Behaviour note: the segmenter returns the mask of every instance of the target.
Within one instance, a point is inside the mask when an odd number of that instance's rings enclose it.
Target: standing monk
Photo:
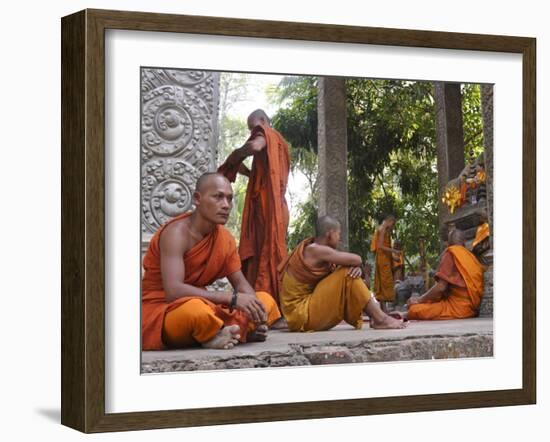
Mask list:
[[[381,304],[383,310],[387,311],[386,303],[395,301],[395,297],[393,271],[393,254],[401,255],[401,251],[391,247],[391,233],[396,221],[395,215],[387,215],[384,219],[382,223],[377,229],[374,234],[371,243],[371,251],[376,252],[375,263],[375,271],[374,290],[376,298]]]
[[[227,221],[232,205],[233,194],[230,183],[224,176],[216,173],[206,173],[198,179],[193,197],[196,210],[178,216],[164,224],[153,236],[143,261],[144,271],[142,282],[142,350],[161,350],[167,348],[179,348],[199,344],[207,348],[230,349],[239,342],[266,340],[267,327],[280,318],[280,313],[274,301],[268,293],[255,291],[243,276],[234,238],[223,226]],[[233,288],[232,292],[218,292],[206,290],[206,286],[223,277],[227,277]]]
[[[281,308],[291,331],[320,331],[332,328],[343,320],[358,330],[362,328],[362,314],[364,310],[369,316],[371,327],[382,329],[405,328],[403,321],[395,319],[383,313],[361,277],[363,264],[360,255],[336,250],[340,237],[340,223],[328,215],[319,218],[316,224],[316,237],[303,240],[284,262],[279,266],[280,274],[282,280],[280,298]]]
[[[437,271],[435,275],[436,284],[421,296],[414,296],[408,299],[408,319],[443,320],[469,318],[477,315],[484,288],[483,273],[485,268],[471,252],[464,247],[465,240],[463,231],[455,228],[449,235],[448,241],[449,245],[443,254]]]
[[[405,270],[404,272],[405,267],[404,252],[400,241],[396,240],[394,243],[394,248],[402,253],[392,253],[392,269],[393,273],[394,281],[404,281],[405,277]]]
[[[270,120],[264,111],[259,109],[250,114],[247,121],[251,134],[245,144],[231,153],[223,164],[218,168],[218,172],[226,176],[231,182],[235,181],[238,172],[249,178],[243,210],[239,252],[245,277],[256,290],[269,292],[278,302],[279,288],[277,274],[277,266],[287,257],[286,236],[289,219],[289,213],[285,197],[290,164],[288,146],[281,134],[271,127]],[[249,156],[253,156],[252,167],[250,171],[242,162]]]

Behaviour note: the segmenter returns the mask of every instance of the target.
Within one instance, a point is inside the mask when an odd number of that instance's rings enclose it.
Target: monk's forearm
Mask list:
[[[378,246],[378,250],[379,248],[380,250],[392,253],[400,253],[400,251],[396,249],[391,248],[384,246]]]
[[[232,163],[236,164],[240,164],[245,159],[249,156],[251,155],[250,149],[249,148],[247,144],[245,144],[239,148],[234,150],[227,159],[231,158]]]
[[[419,302],[423,303],[440,300],[443,295],[445,291],[440,286],[436,284],[431,288],[424,294],[419,298]]]
[[[211,291],[187,284],[181,284],[176,287],[165,289],[165,297],[167,302],[172,302],[180,298],[192,296],[200,297],[208,300],[216,304],[224,304],[228,305],[231,301],[232,293],[228,292]]]

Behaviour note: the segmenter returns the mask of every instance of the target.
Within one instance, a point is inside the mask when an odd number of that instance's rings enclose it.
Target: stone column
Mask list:
[[[493,229],[494,225],[493,214],[493,85],[489,84],[483,84],[481,87],[481,101],[483,124],[483,132],[484,148],[487,194],[487,211],[489,220],[489,224],[491,228],[491,246],[493,242]]]
[[[439,201],[438,205],[439,211],[439,225],[441,234],[445,230],[444,225],[444,221],[447,210],[441,200],[444,189],[450,179],[456,178],[465,167],[464,142],[462,108],[460,84],[456,83],[434,82],[434,91],[436,111],[436,133]]]
[[[348,197],[347,174],[347,113],[346,109],[347,99],[344,79],[333,77],[319,77],[318,86],[318,150],[319,172],[319,216],[329,215],[339,220],[342,228],[341,237],[341,246],[344,250],[348,250]]]
[[[218,133],[219,73],[214,72],[150,68],[141,68],[141,201],[142,247],[146,247],[151,236],[164,222],[192,208],[192,195],[196,181],[201,174],[215,169],[215,161]]]
[[[494,239],[493,235],[494,231],[493,204],[493,85],[489,84],[481,84],[481,103],[483,123],[483,133],[487,194],[487,212],[489,220],[490,230],[490,239],[491,249],[486,253],[485,258],[488,265],[487,269],[484,274],[484,293],[480,307],[480,317],[493,317],[493,249]]]

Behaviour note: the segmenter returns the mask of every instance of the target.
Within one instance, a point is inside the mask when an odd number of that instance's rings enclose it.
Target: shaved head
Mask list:
[[[331,216],[326,215],[318,218],[316,224],[315,229],[316,237],[319,238],[325,237],[327,233],[331,231],[340,231],[340,222]]]
[[[263,122],[269,125],[271,125],[271,121],[264,110],[260,109],[258,109],[254,111],[249,115],[247,120],[249,129],[251,129],[256,126],[261,122]]]
[[[449,245],[459,245],[464,246],[465,242],[465,235],[463,231],[457,228],[454,228],[449,234],[448,239]]]
[[[195,192],[200,193],[204,191],[208,186],[212,182],[217,179],[221,179],[226,180],[229,184],[229,182],[225,176],[217,172],[207,172],[200,176],[196,183],[195,188]]]

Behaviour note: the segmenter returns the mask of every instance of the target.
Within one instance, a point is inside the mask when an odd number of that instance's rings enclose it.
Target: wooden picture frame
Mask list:
[[[63,424],[84,432],[99,432],[332,417],[529,404],[536,402],[536,80],[536,40],[532,38],[302,23],[99,10],[84,10],[62,19],[62,401],[61,420]],[[291,403],[109,414],[105,410],[105,120],[105,29],[114,29],[298,40],[500,52],[521,54],[523,70],[523,316],[522,358],[523,381],[520,389]]]

